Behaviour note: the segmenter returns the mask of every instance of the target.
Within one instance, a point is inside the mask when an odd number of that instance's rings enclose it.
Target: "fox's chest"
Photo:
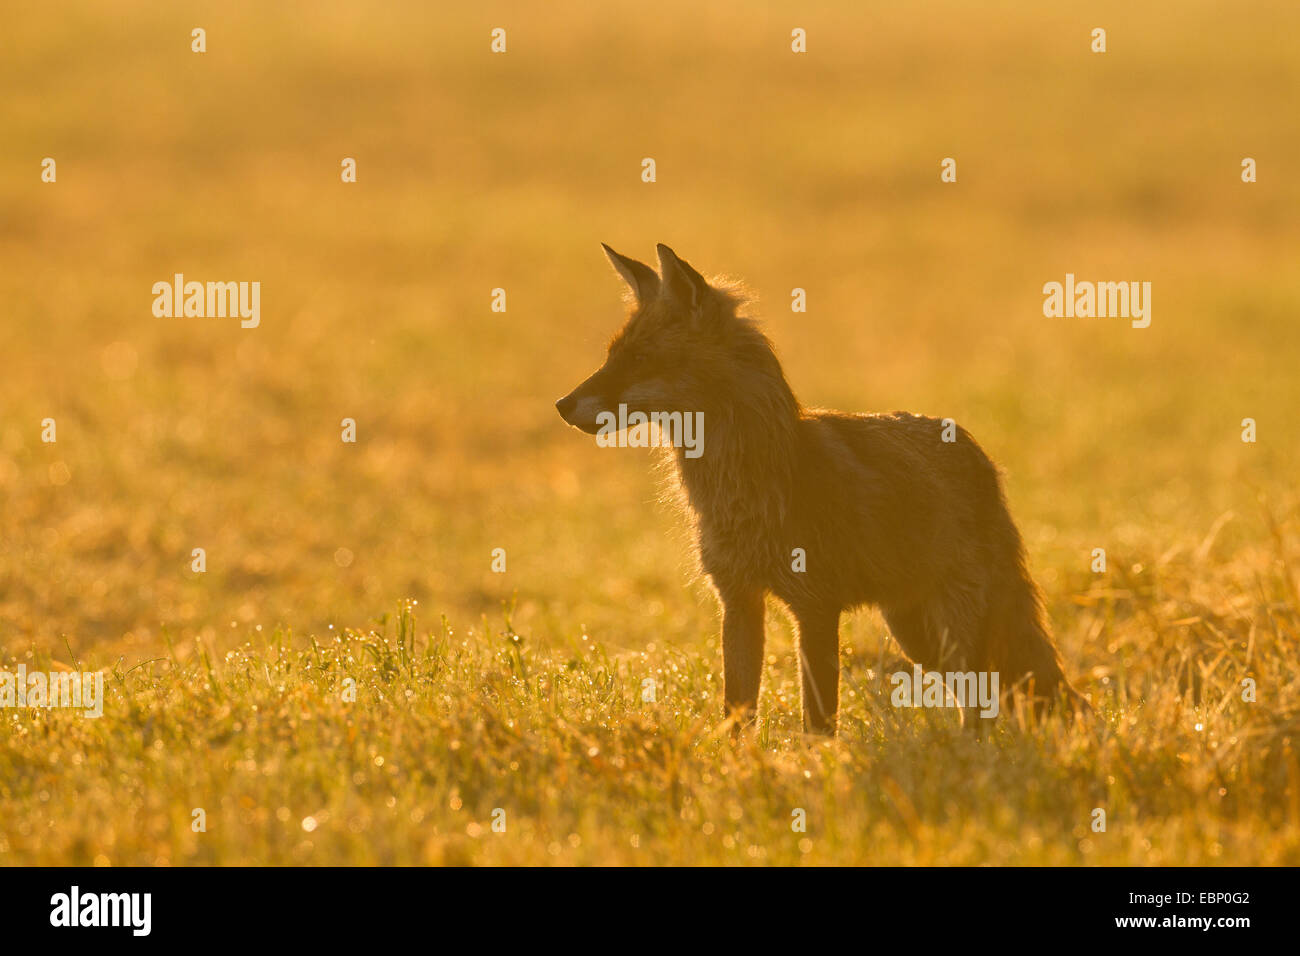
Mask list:
[[[712,578],[728,581],[739,579],[739,583],[767,588],[773,588],[780,576],[781,556],[787,549],[783,529],[779,523],[744,520],[712,520],[700,515],[697,525],[697,543],[701,566]]]

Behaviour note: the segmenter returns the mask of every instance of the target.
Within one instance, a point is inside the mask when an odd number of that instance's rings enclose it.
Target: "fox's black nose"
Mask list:
[[[555,404],[558,412],[567,422],[576,405],[576,400],[570,395],[557,400]]]

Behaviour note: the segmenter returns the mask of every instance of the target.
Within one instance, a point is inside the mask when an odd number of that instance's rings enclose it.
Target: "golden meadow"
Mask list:
[[[1179,864],[1300,863],[1297,646],[1298,247],[1297,9],[1289,3],[1128,3],[698,4],[648,4],[74,4],[10,9],[0,57],[0,667],[105,671],[104,717],[37,708],[0,711],[0,864],[384,863]],[[985,742],[962,735],[952,713],[892,709],[885,676],[900,662],[876,613],[846,622],[840,739],[809,742],[798,733],[798,680],[789,622],[770,614],[761,728],[736,745],[723,733],[716,611],[646,451],[601,448],[561,423],[551,403],[598,365],[623,304],[599,241],[644,260],[662,240],[702,270],[745,278],[801,400],[848,410],[904,409],[957,419],[999,460],[1069,672],[1103,715],[1095,733],[1058,723],[1027,733],[1008,720]],[[1043,316],[1043,284],[1065,276],[1152,282],[1152,323]],[[175,275],[261,282],[261,322],[154,316],[151,286]],[[939,183],[941,158],[957,159],[958,183]],[[492,28],[507,28],[508,53],[489,52]],[[1088,51],[1095,26],[1108,29],[1108,53]],[[342,158],[357,159],[357,184],[339,182]],[[808,30],[808,53],[790,53],[794,26]],[[1241,182],[1242,157],[1258,160],[1259,182]],[[808,312],[790,311],[792,288],[807,289]],[[207,53],[190,52],[192,28],[207,30]],[[57,183],[41,183],[42,158],[57,160]],[[357,443],[340,442],[341,419],[357,421]],[[490,311],[491,289],[507,289],[507,312]],[[640,181],[642,158],[657,160],[657,183]],[[491,572],[492,549],[506,549],[507,572]]]

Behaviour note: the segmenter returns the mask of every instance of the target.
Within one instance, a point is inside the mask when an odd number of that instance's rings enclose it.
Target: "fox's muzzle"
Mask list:
[[[583,393],[588,383],[584,382],[572,392],[556,402],[556,408],[562,418],[569,424],[589,434],[596,434],[600,428],[597,419],[598,414],[605,409],[606,403],[599,397]]]

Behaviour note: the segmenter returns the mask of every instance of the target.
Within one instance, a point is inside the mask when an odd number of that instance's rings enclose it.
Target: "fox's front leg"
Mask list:
[[[723,614],[724,695],[728,716],[735,716],[745,724],[755,719],[760,685],[764,642],[764,599],[762,590],[743,590],[722,592]]]
[[[802,708],[803,728],[806,733],[835,735],[838,706],[839,652],[838,612],[807,611],[795,613],[798,624],[798,645],[802,683]]]

